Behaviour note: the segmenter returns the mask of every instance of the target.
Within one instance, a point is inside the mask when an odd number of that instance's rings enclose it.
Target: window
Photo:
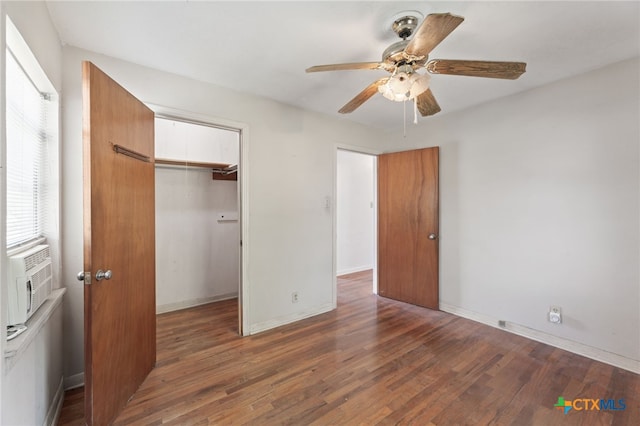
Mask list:
[[[57,144],[57,95],[51,88],[51,83],[42,84],[44,73],[13,25],[8,20],[7,31],[6,66],[6,228],[7,248],[13,248],[37,239],[43,236],[49,210],[47,207],[48,189],[51,185],[48,167],[48,146]]]

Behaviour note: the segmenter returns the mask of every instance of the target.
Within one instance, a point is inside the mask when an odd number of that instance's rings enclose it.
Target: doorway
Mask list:
[[[350,202],[360,199],[363,193],[369,193],[369,189],[356,185],[358,180],[351,169],[349,159],[357,159],[363,155],[368,155],[374,159],[374,187],[371,207],[373,208],[373,293],[431,309],[439,310],[439,267],[438,242],[439,204],[438,199],[439,151],[438,147],[425,148],[391,153],[365,153],[359,150],[338,146],[336,150],[336,210],[334,221],[334,265],[335,277],[365,269],[345,262],[345,242],[353,237],[350,227],[366,223],[366,219],[351,220],[343,210],[349,208]],[[334,286],[334,294],[337,294],[337,277]],[[369,240],[361,234],[360,239]]]
[[[156,297],[157,313],[163,313],[228,299],[238,298],[239,316],[238,331],[241,335],[240,297],[241,291],[241,237],[240,192],[238,177],[240,158],[241,129],[225,127],[209,122],[195,121],[170,115],[156,114],[155,122],[156,192]]]
[[[376,220],[377,192],[376,188],[377,176],[377,159],[375,155],[347,149],[338,148],[336,156],[336,276],[342,276],[368,270],[373,270],[373,293],[377,292],[376,265],[377,243]]]

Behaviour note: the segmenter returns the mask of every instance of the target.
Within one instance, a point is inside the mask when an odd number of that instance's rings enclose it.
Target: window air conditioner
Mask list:
[[[39,245],[9,258],[9,269],[8,304],[8,325],[24,324],[48,298],[52,290],[52,266],[49,245]]]

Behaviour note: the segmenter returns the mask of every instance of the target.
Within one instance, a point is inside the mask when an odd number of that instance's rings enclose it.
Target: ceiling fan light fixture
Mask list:
[[[400,102],[413,99],[429,88],[430,76],[426,74],[422,75],[415,72],[411,73],[404,72],[400,72],[391,76],[386,83],[379,86],[378,91],[386,98],[393,101]]]
[[[395,93],[390,87],[389,83],[384,83],[386,84],[381,85],[378,87],[378,91],[386,98],[392,101],[399,102],[400,102],[404,101],[408,99],[405,95],[405,93]]]
[[[424,92],[429,88],[431,77],[429,74],[421,74],[415,73],[412,75],[413,81],[410,90],[410,100],[415,98]]]
[[[412,82],[411,74],[401,72],[396,74],[389,79],[387,83],[391,91],[396,94],[408,94],[411,88]]]

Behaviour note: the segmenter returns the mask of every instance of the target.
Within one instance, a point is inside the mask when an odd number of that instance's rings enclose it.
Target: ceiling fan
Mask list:
[[[402,40],[391,45],[383,53],[381,62],[366,62],[320,65],[307,68],[306,72],[336,71],[343,70],[373,70],[380,69],[390,72],[391,76],[380,78],[368,86],[340,109],[340,113],[351,113],[378,92],[390,100],[399,101],[414,100],[415,106],[422,116],[434,115],[441,110],[429,87],[430,78],[429,74],[444,74],[507,79],[516,79],[525,72],[526,62],[498,62],[490,61],[429,59],[429,53],[461,23],[465,18],[446,13],[428,14],[419,27],[417,17],[412,15],[403,16],[393,22],[392,29]],[[424,67],[428,73],[422,75],[416,71]]]

